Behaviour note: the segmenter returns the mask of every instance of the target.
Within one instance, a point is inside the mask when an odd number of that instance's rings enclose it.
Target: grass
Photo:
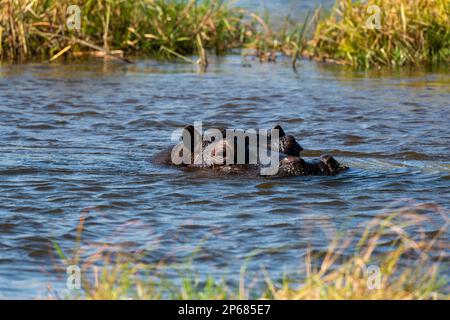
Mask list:
[[[313,38],[309,45],[313,55],[322,59],[331,59],[354,66],[366,68],[384,66],[423,65],[432,65],[442,63],[450,64],[450,1],[443,0],[370,0],[366,2],[346,0],[338,0],[330,16],[322,20],[318,24]],[[368,13],[368,8],[374,5],[380,7],[380,28],[369,29],[366,22],[375,11]]]
[[[312,26],[307,18],[303,24],[294,23],[287,16],[283,27],[277,33],[270,27],[268,15],[263,18],[254,13],[232,5],[232,1],[214,0],[99,0],[0,0],[0,60],[23,61],[48,59],[52,61],[62,57],[90,55],[106,56],[127,61],[123,56],[132,55],[145,55],[156,57],[177,58],[192,63],[207,65],[207,50],[220,54],[232,48],[250,48],[255,49],[261,60],[265,60],[266,54],[277,51],[282,51],[292,55],[294,63],[306,44],[306,29]],[[81,10],[81,30],[69,30],[67,23],[69,5],[78,5]],[[198,56],[198,61],[192,61],[188,56],[193,54]]]
[[[319,9],[302,23],[294,22],[287,15],[284,25],[278,30],[272,30],[268,16],[262,17],[235,6],[230,1],[212,0],[63,0],[0,0],[0,60],[20,61],[48,59],[52,61],[62,57],[77,57],[87,55],[107,56],[129,62],[126,56],[137,55],[178,59],[207,66],[208,62],[207,52],[223,53],[232,48],[253,48],[261,61],[273,61],[275,52],[281,52],[292,57],[292,64],[295,69],[297,59],[301,56],[366,68],[384,66],[421,65],[431,65],[450,62],[450,22],[449,17],[450,5],[447,0],[371,0],[365,2],[346,0],[338,0],[330,15],[326,15]],[[67,9],[69,5],[78,5],[81,9],[81,30],[69,30],[67,23]],[[366,9],[372,4],[381,8],[381,29],[367,29],[366,23],[370,16]],[[193,61],[190,55],[196,55],[199,60]]]
[[[246,36],[253,28],[251,22],[244,25],[244,11],[231,7],[222,1],[214,0],[207,1],[187,0],[97,0],[1,0],[0,13],[0,55],[0,59],[25,60],[37,57],[53,57],[59,53],[76,52],[81,50],[92,49],[99,51],[120,50],[125,53],[170,56],[182,56],[195,52],[200,53],[206,49],[213,49],[219,53],[246,42]],[[70,31],[66,22],[68,5],[78,5],[81,9],[81,29]]]
[[[126,255],[107,253],[108,248],[104,245],[94,253],[82,259],[83,254],[80,245],[84,219],[81,220],[78,229],[77,241],[72,258],[67,258],[57,244],[54,245],[62,262],[59,269],[64,274],[66,265],[82,265],[82,290],[76,294],[65,298],[96,299],[265,299],[450,299],[445,263],[445,236],[448,226],[448,218],[444,216],[445,222],[440,230],[431,236],[425,232],[419,232],[420,227],[432,222],[421,215],[406,210],[396,214],[375,219],[360,234],[349,234],[333,241],[325,253],[315,254],[310,248],[305,260],[305,268],[299,281],[288,275],[281,281],[273,281],[264,270],[261,275],[264,285],[258,288],[247,283],[245,268],[233,279],[218,279],[211,275],[206,277],[195,273],[190,263],[178,265],[168,265],[163,262],[156,264],[143,263],[144,252],[135,253]],[[375,265],[379,268],[381,277],[368,277],[368,265]],[[388,241],[390,250],[378,248]],[[49,298],[58,298],[58,294],[53,294]],[[374,289],[369,284],[378,284]],[[174,278],[182,279],[175,282]]]

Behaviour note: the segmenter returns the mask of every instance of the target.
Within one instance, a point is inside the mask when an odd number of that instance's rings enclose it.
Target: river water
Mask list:
[[[442,211],[447,216],[450,205],[449,185],[450,181],[450,74],[447,70],[359,71],[302,60],[297,73],[282,58],[275,64],[261,64],[252,60],[247,68],[239,54],[213,59],[207,72],[201,73],[192,65],[141,60],[130,66],[114,62],[93,61],[64,64],[26,64],[0,67],[0,298],[25,298],[46,297],[48,284],[56,290],[63,290],[65,283],[64,272],[55,270],[54,241],[68,254],[75,246],[76,229],[81,217],[86,217],[81,245],[92,249],[105,245],[119,252],[146,250],[146,261],[184,262],[191,257],[197,272],[238,281],[240,268],[245,264],[250,275],[259,273],[263,266],[275,279],[299,269],[309,246],[316,251],[325,251],[331,239],[337,234],[364,226],[376,216],[403,206],[421,206],[420,214],[430,219],[425,231],[433,233],[441,227]],[[269,179],[242,177],[214,177],[204,173],[186,172],[153,164],[151,157],[171,145],[170,137],[173,129],[201,120],[208,127],[267,128],[280,124],[300,141],[306,158],[329,153],[352,169],[337,177],[300,177],[285,179]]]
[[[185,64],[138,61],[134,65],[97,61],[62,64],[33,64],[0,67],[0,297],[28,297],[45,296],[47,283],[56,288],[63,287],[65,282],[55,276],[52,241],[56,241],[66,253],[75,247],[76,228],[81,216],[87,215],[83,237],[83,245],[108,244],[121,251],[147,249],[150,262],[165,259],[178,262],[186,261],[197,246],[203,249],[193,257],[199,274],[236,275],[251,255],[248,268],[256,272],[263,266],[276,276],[299,268],[308,246],[323,251],[337,232],[351,230],[366,223],[378,214],[387,212],[397,203],[430,205],[423,213],[432,219],[428,232],[440,228],[436,206],[447,212],[450,205],[449,183],[450,179],[449,122],[450,74],[443,71],[364,72],[302,61],[298,73],[292,71],[287,60],[272,64],[251,63],[252,67],[243,67],[240,55],[230,55],[213,61],[207,73],[200,73],[195,67]],[[211,177],[204,173],[186,172],[153,164],[150,157],[171,145],[170,136],[175,128],[200,120],[208,127],[269,128],[278,123],[300,140],[306,158],[330,152],[352,170],[335,177],[299,177],[287,179],[270,179],[239,177]]]

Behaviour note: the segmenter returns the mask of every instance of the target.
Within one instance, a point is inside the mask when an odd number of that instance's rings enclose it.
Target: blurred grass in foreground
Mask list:
[[[67,265],[80,265],[82,270],[82,289],[78,294],[67,298],[96,299],[265,299],[450,299],[447,275],[448,267],[446,252],[445,234],[448,230],[448,217],[444,216],[444,223],[440,230],[432,232],[432,236],[420,227],[421,223],[429,223],[429,219],[409,211],[402,211],[401,213],[374,219],[361,234],[348,235],[332,242],[325,254],[312,254],[310,249],[306,256],[305,271],[301,276],[303,280],[289,280],[287,274],[281,282],[273,281],[266,272],[262,272],[263,287],[254,287],[246,282],[245,267],[232,279],[217,279],[212,276],[197,275],[189,265],[169,265],[163,262],[156,264],[143,263],[144,252],[126,255],[108,252],[108,248],[104,247],[85,259],[81,259],[82,253],[80,243],[85,219],[81,219],[78,229],[77,241],[72,258],[67,258],[55,242],[55,248],[63,263],[58,268],[63,274]],[[367,273],[369,265],[376,265],[381,272],[377,288],[371,288],[376,278]],[[174,275],[168,275],[165,271],[168,267],[179,272],[179,281],[174,281]],[[379,245],[389,243],[390,250],[383,249],[378,250]],[[415,236],[411,236],[407,230],[412,231]],[[58,299],[58,294],[49,297]],[[229,286],[233,282],[237,285]]]

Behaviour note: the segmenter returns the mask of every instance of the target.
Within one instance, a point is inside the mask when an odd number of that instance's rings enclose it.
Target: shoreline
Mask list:
[[[144,1],[142,9],[130,1],[91,4],[86,8],[83,0],[75,1],[79,14],[78,29],[70,30],[70,22],[77,16],[67,14],[69,2],[61,1],[52,7],[41,9],[39,1],[20,0],[14,7],[6,6],[0,14],[4,23],[0,25],[0,61],[24,62],[33,57],[45,61],[53,61],[69,56],[76,58],[84,55],[105,56],[128,63],[128,57],[134,55],[172,60],[179,60],[208,67],[208,51],[213,51],[217,54],[225,53],[231,49],[255,49],[262,60],[269,60],[273,52],[283,53],[291,58],[294,70],[299,57],[323,62],[347,65],[357,68],[369,69],[385,66],[429,65],[450,64],[450,17],[444,0],[439,0],[432,8],[430,0],[404,3],[400,0],[385,2],[371,0],[366,4],[356,4],[343,0],[338,0],[329,13],[319,8],[307,14],[305,20],[301,23],[290,21],[288,15],[280,30],[273,30],[273,26],[264,18],[248,10],[215,0],[210,3],[200,1],[178,2],[174,0],[166,1]],[[373,17],[366,12],[366,8],[375,5],[380,9],[380,26],[372,30],[366,26]],[[196,56],[195,61],[187,56]],[[421,8],[420,16],[417,8]],[[63,22],[68,19],[67,25]]]

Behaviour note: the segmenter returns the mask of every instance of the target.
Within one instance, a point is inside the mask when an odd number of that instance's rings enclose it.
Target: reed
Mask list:
[[[232,7],[223,1],[213,0],[200,1],[196,0],[116,0],[0,0],[0,59],[25,60],[35,58],[41,59],[88,49],[107,53],[111,50],[120,50],[127,54],[143,54],[167,56],[173,56],[204,52],[204,49],[212,49],[219,53],[223,52],[229,48],[239,46],[246,41],[246,31],[252,24],[247,24],[247,29],[243,23],[244,12],[240,9]],[[69,5],[78,5],[81,9],[81,30],[69,30],[67,23],[67,9]],[[200,54],[200,58],[204,60],[204,54]]]
[[[287,15],[283,28],[276,30],[272,29],[267,16],[262,17],[242,9],[224,0],[51,0],[0,0],[0,60],[20,61],[50,59],[50,61],[65,57],[75,57],[87,55],[107,56],[129,62],[124,56],[137,55],[181,59],[187,62],[200,64],[206,67],[208,63],[207,53],[212,51],[218,55],[232,48],[252,48],[261,61],[274,61],[276,51],[292,57],[292,65],[295,69],[297,60],[300,56],[366,68],[383,66],[422,65],[431,65],[450,62],[450,6],[447,0],[370,0],[366,2],[346,0],[337,0],[335,7],[327,17],[320,8],[308,16],[303,23],[293,23]],[[69,30],[67,23],[69,5],[78,5],[81,10],[81,29]],[[373,5],[380,7],[380,29],[368,29],[366,24],[372,14],[366,10]]]
[[[314,36],[309,46],[312,55],[324,60],[332,59],[342,63],[365,68],[377,66],[429,65],[450,62],[450,3],[446,0],[369,0],[365,2],[346,0],[337,0],[336,5],[329,16],[318,23]],[[376,8],[371,11],[370,6],[378,5],[380,16],[380,28],[368,28],[367,21],[371,27],[373,23],[371,16],[376,13]]]
[[[444,217],[442,228],[431,236],[426,232],[418,231],[431,221],[420,215],[407,211],[374,219],[363,231],[337,238],[331,243],[326,253],[314,253],[310,249],[305,260],[305,271],[300,280],[288,280],[289,274],[280,282],[272,280],[264,271],[260,276],[264,279],[265,287],[256,289],[246,283],[245,266],[234,279],[218,279],[213,276],[202,277],[194,272],[189,261],[185,264],[167,264],[162,261],[157,264],[143,263],[144,252],[125,255],[108,253],[108,247],[103,245],[94,253],[83,258],[82,249],[79,243],[83,229],[83,218],[78,228],[77,243],[73,252],[72,258],[68,258],[55,243],[55,247],[62,262],[60,270],[64,272],[64,265],[82,265],[82,275],[92,274],[82,278],[82,290],[76,295],[65,298],[96,299],[254,299],[445,299],[450,299],[447,276],[441,262],[445,264],[446,255],[445,234],[448,228],[448,218]],[[370,282],[367,266],[376,264],[380,273],[379,282]],[[378,246],[389,243],[391,250],[382,249]],[[60,298],[56,293],[48,298]],[[174,277],[182,280],[175,282]],[[100,263],[101,267],[93,267]]]

